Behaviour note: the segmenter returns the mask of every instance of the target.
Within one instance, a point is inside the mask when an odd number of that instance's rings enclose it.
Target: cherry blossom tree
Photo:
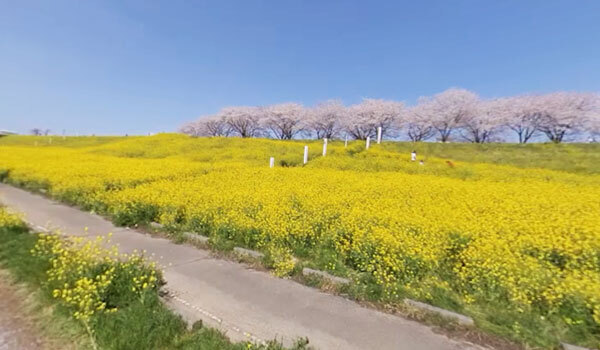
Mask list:
[[[219,116],[223,118],[232,132],[244,138],[251,137],[255,137],[260,135],[262,131],[260,120],[264,113],[262,107],[241,106],[236,107],[228,107],[224,108],[219,112]]]
[[[331,139],[337,137],[340,133],[342,129],[342,120],[348,113],[347,108],[338,100],[328,100],[307,111],[306,128],[318,139],[324,138]]]
[[[595,94],[595,100],[593,110],[589,115],[585,123],[585,128],[589,133],[589,141],[594,142],[600,142],[600,94]]]
[[[595,113],[596,101],[597,97],[593,94],[586,93],[564,92],[557,92],[541,96],[540,98],[543,105],[543,112],[540,123],[539,129],[547,136],[549,140],[555,143],[560,143],[567,137],[580,130],[586,125],[586,121]]]
[[[302,105],[295,103],[283,103],[262,108],[264,113],[261,119],[261,124],[272,133],[275,138],[282,139],[292,139],[297,134],[303,130],[303,119],[306,113],[304,108]]]
[[[213,116],[208,116],[202,117],[195,121],[188,123],[184,125],[180,128],[180,132],[193,136],[197,137],[204,136],[216,137],[217,136],[228,136],[233,132],[222,115],[215,115]]]
[[[431,121],[433,128],[438,132],[441,142],[447,142],[454,131],[462,125],[463,120],[471,117],[476,111],[477,104],[479,100],[478,96],[474,93],[463,89],[451,88],[430,98],[419,98],[419,104],[425,104],[427,109],[431,112]]]
[[[34,128],[30,130],[31,134],[35,136],[47,136],[50,134],[51,130],[50,129],[46,129]]]
[[[504,106],[505,101],[496,99],[494,100],[489,100],[479,101],[475,107],[473,113],[471,113],[462,118],[461,126],[461,135],[466,141],[474,143],[481,143],[490,142],[493,136],[497,134],[503,125],[503,114],[505,113]]]
[[[589,132],[589,136],[588,141],[593,142],[600,142],[600,114],[596,114],[592,120],[590,120],[588,127]]]
[[[399,122],[399,127],[405,131],[409,139],[414,142],[424,141],[432,137],[436,131],[433,127],[430,121],[431,111],[427,108],[428,106],[423,104],[419,104],[410,108],[406,112],[406,120]]]
[[[184,125],[179,131],[195,136],[223,136],[238,135],[242,137],[253,137],[265,135],[280,139],[292,139],[303,133],[320,138],[334,138],[343,133],[356,139],[364,139],[376,136],[380,126],[383,135],[395,137],[398,131],[403,131],[411,141],[424,141],[437,134],[441,142],[447,142],[455,133],[470,142],[489,142],[501,134],[502,127],[512,131],[518,136],[519,143],[527,143],[537,135],[544,134],[553,142],[562,142],[575,135],[589,134],[591,139],[600,138],[600,94],[560,92],[543,95],[526,95],[488,100],[482,100],[474,93],[464,89],[452,88],[433,96],[420,98],[417,105],[406,110],[402,102],[378,99],[365,99],[360,103],[347,108],[338,100],[330,100],[319,104],[312,108],[306,108],[296,103],[285,103],[264,107],[239,106],[223,108],[217,115],[202,118]],[[34,133],[42,134],[43,130],[35,128]]]
[[[543,103],[539,96],[529,95],[518,96],[503,98],[498,100],[498,116],[503,119],[505,126],[512,131],[517,134],[519,143],[527,143],[530,139],[538,134],[543,113]]]
[[[180,127],[178,131],[184,134],[186,134],[190,136],[197,137],[202,136],[201,133],[200,125],[199,121],[193,121],[186,123]]]
[[[228,136],[232,133],[232,129],[228,124],[223,116],[218,115],[207,119],[203,121],[203,125],[204,133],[210,136]]]
[[[404,111],[404,104],[400,102],[378,99],[364,99],[361,103],[350,107],[347,116],[343,121],[344,128],[348,134],[357,139],[365,139],[376,135],[378,126],[382,128],[382,136],[393,134],[393,128],[401,117]]]

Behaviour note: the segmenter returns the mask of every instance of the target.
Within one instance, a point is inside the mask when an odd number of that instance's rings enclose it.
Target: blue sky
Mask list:
[[[57,133],[65,129],[68,134],[135,134],[174,130],[184,122],[204,114],[210,114],[227,105],[261,105],[290,101],[310,104],[336,97],[349,105],[364,97],[394,99],[411,104],[420,96],[433,94],[454,86],[470,89],[485,97],[560,90],[600,91],[600,0],[543,0],[331,1],[326,0],[218,1],[42,1],[8,0],[0,3],[0,128],[26,132],[33,127],[48,128]]]

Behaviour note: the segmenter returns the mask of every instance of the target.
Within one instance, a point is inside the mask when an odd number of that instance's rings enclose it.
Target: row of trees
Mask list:
[[[52,130],[48,129],[34,128],[30,130],[30,133],[35,136],[48,136]]]
[[[600,137],[600,95],[591,93],[559,92],[542,95],[527,95],[494,99],[482,99],[472,91],[453,88],[433,96],[420,98],[415,106],[408,107],[402,102],[378,99],[364,99],[361,103],[346,107],[339,101],[333,99],[309,108],[296,103],[286,103],[261,107],[240,106],[224,108],[215,115],[202,117],[183,126],[181,132],[195,136],[271,137],[281,139],[291,139],[300,137],[365,139],[376,135],[378,127],[382,127],[382,135],[387,138],[421,141],[436,138],[440,141],[460,140],[477,143],[501,141],[510,133],[514,133],[520,143],[526,143],[539,135],[545,135],[549,141],[558,143],[572,139],[576,135],[586,135],[593,140]]]

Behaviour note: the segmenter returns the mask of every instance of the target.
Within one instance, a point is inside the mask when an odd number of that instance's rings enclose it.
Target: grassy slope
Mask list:
[[[509,165],[524,168],[540,168],[582,174],[600,174],[600,144],[561,144],[541,143],[521,145],[517,144],[481,144],[459,143],[444,144],[440,143],[420,143],[415,146],[409,143],[391,143],[386,145],[386,149],[394,151],[408,153],[412,147],[420,153],[446,159],[467,162]]]

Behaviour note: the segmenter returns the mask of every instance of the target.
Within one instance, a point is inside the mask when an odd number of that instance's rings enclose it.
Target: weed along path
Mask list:
[[[176,244],[166,239],[155,237],[129,229],[117,227],[105,219],[4,184],[0,184],[0,202],[12,209],[23,213],[26,221],[36,229],[45,228],[58,229],[65,234],[92,237],[113,232],[112,242],[119,245],[121,251],[145,250],[160,264],[164,266],[164,276],[167,282],[166,288],[172,296],[168,303],[188,321],[193,322],[198,320],[221,329],[233,340],[246,340],[250,338],[259,341],[277,338],[288,344],[301,337],[308,337],[311,346],[317,349],[328,349],[361,350],[368,349],[387,350],[473,349],[480,347],[450,339],[443,335],[434,333],[430,328],[419,323],[363,307],[344,298],[328,294],[289,280],[277,278],[268,273],[250,269],[245,265],[212,257],[211,252],[189,246]]]

